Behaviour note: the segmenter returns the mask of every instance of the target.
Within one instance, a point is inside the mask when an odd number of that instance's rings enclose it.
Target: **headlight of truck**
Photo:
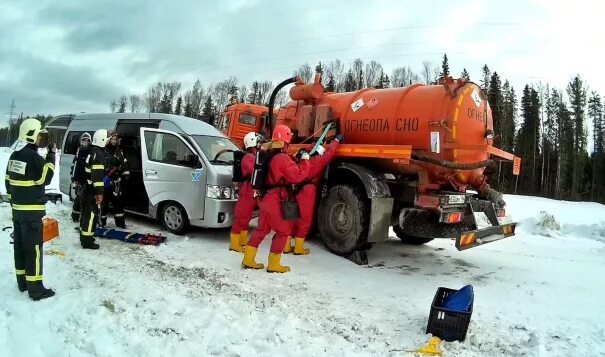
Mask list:
[[[207,185],[206,195],[208,198],[221,199],[229,199],[233,197],[233,191],[230,187],[224,186],[211,185]]]

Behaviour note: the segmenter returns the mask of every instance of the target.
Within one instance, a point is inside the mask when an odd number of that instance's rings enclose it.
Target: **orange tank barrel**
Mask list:
[[[293,127],[306,130],[298,130],[298,138],[307,138],[319,129],[323,121],[316,118],[302,118],[300,108],[304,105],[329,106],[330,110],[328,120],[338,120],[347,144],[378,145],[411,145],[414,151],[434,162],[446,162],[450,166],[445,170],[433,170],[446,181],[448,176],[454,178],[461,185],[468,184],[471,174],[482,174],[483,168],[468,165],[483,163],[490,158],[490,154],[508,159],[513,155],[492,147],[493,141],[493,120],[491,110],[485,94],[476,84],[446,77],[439,85],[414,85],[398,88],[379,89],[367,88],[355,92],[319,94],[320,85],[316,83],[303,85],[299,84],[292,88],[290,93],[293,100],[280,112],[277,121]],[[404,166],[390,163],[394,171],[401,171]],[[302,120],[314,120],[314,125],[300,125]],[[319,110],[312,110],[313,115],[318,116]]]

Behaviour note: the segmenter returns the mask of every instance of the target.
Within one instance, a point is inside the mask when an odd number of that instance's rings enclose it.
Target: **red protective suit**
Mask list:
[[[235,234],[239,234],[243,231],[247,231],[254,211],[257,206],[257,204],[251,184],[250,180],[254,169],[254,165],[256,149],[252,149],[245,154],[241,162],[242,176],[244,180],[240,186],[239,197],[234,210],[234,222],[232,226],[231,233]]]
[[[292,224],[291,236],[299,238],[305,238],[310,231],[313,223],[317,193],[317,187],[321,180],[322,175],[326,167],[330,163],[334,156],[339,143],[337,140],[333,140],[328,147],[324,155],[316,155],[311,157],[308,177],[303,186],[299,191],[296,196],[300,211],[300,219]]]
[[[257,248],[265,237],[272,229],[276,232],[273,238],[270,251],[275,254],[281,254],[285,246],[291,227],[291,222],[282,219],[280,202],[288,197],[288,190],[284,187],[276,187],[270,188],[266,195],[259,201],[260,215],[257,229],[252,236],[248,244],[251,247]],[[269,186],[276,185],[284,185],[297,184],[305,180],[308,176],[309,164],[308,160],[301,160],[298,164],[288,155],[284,153],[279,153],[272,158],[269,164],[269,172],[267,176],[267,183]]]

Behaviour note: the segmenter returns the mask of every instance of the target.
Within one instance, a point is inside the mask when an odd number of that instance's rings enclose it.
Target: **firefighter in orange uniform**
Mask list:
[[[266,175],[267,191],[259,201],[260,213],[258,228],[252,236],[245,250],[242,264],[243,268],[262,269],[264,265],[255,262],[258,247],[267,234],[272,230],[276,232],[272,241],[268,262],[267,271],[284,273],[290,271],[289,267],[280,265],[281,256],[291,229],[291,221],[286,220],[282,215],[281,203],[293,194],[289,191],[292,185],[300,183],[307,178],[309,167],[309,154],[304,152],[298,165],[287,152],[287,147],[293,136],[290,128],[284,125],[277,125],[273,131],[272,140],[272,148],[281,145],[282,148],[276,150],[269,162]]]
[[[246,153],[241,160],[240,172],[236,176],[234,168],[234,180],[239,181],[239,197],[234,210],[234,223],[231,230],[229,250],[243,253],[245,248],[248,243],[248,233],[249,223],[256,208],[257,204],[251,184],[250,180],[254,169],[255,154],[262,140],[262,136],[254,132],[250,132],[243,137]]]

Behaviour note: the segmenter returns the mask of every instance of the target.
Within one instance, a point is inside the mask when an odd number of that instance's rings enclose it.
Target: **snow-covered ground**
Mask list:
[[[45,284],[57,290],[56,297],[35,303],[16,289],[8,231],[0,231],[0,343],[0,356],[352,356],[402,356],[411,354],[398,351],[418,348],[428,340],[425,332],[431,301],[438,286],[458,288],[472,283],[475,293],[474,311],[466,341],[440,344],[446,356],[605,356],[605,283],[605,206],[599,204],[562,202],[532,197],[506,196],[509,212],[520,223],[515,237],[462,252],[457,252],[451,240],[439,240],[417,247],[403,245],[396,238],[374,247],[369,253],[370,265],[363,267],[328,253],[319,242],[310,242],[310,256],[284,256],[283,261],[292,267],[292,273],[278,274],[240,269],[241,255],[228,251],[228,230],[195,230],[182,237],[170,235],[166,244],[158,247],[142,246],[98,239],[102,249],[97,251],[81,250],[77,234],[69,220],[70,207],[66,197],[63,205],[48,204],[48,214],[60,220],[61,236],[44,247],[65,255],[44,255]],[[134,230],[157,232],[160,228],[152,222],[130,218],[129,223]],[[9,205],[1,204],[0,211],[2,227],[11,226]],[[268,239],[261,247],[257,260],[266,261],[269,243]],[[0,153],[0,162],[6,161],[6,154]]]

